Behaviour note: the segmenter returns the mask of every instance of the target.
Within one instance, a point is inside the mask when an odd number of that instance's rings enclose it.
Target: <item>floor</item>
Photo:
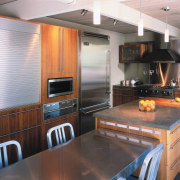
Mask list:
[[[174,180],[180,180],[180,173],[178,173],[178,174],[175,178]],[[131,176],[126,180],[139,180]]]
[[[180,180],[180,172],[175,178],[174,180]]]

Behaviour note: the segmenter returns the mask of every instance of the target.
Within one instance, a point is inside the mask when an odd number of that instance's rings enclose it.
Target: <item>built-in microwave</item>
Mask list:
[[[68,95],[73,93],[73,78],[71,77],[67,77],[65,78],[60,78],[52,79],[48,79],[48,95],[49,99],[51,97],[61,96],[64,95]]]

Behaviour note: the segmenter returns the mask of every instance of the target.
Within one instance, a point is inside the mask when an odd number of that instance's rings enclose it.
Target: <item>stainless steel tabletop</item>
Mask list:
[[[65,145],[59,145],[49,150],[44,151],[7,167],[0,170],[0,179],[5,180],[99,180],[118,179],[118,177],[128,177],[136,169],[141,165],[144,159],[147,154],[158,142],[157,140],[140,136],[131,135],[126,133],[122,133],[114,131],[106,130],[98,129],[100,130],[95,130],[74,139]]]

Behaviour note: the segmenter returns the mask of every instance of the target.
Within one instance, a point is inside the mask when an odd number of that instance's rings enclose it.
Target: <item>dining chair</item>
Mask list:
[[[3,160],[4,158],[4,165],[5,167],[8,166],[8,157],[7,150],[7,146],[11,145],[15,145],[17,150],[17,157],[18,161],[22,160],[22,154],[21,147],[19,143],[20,142],[18,142],[14,140],[10,140],[12,141],[8,141],[0,144],[0,168],[4,167],[3,166]],[[3,150],[3,159],[2,158],[2,154],[1,150]]]
[[[158,170],[161,158],[163,152],[164,144],[162,143],[160,143],[156,148],[149,152],[145,158],[141,169],[139,178],[138,178],[131,176],[126,179],[127,178],[120,178],[117,180],[144,180],[147,173],[147,175],[146,180],[156,180]]]
[[[47,138],[48,148],[52,148],[52,140],[51,136],[53,131],[55,132],[55,135],[57,144],[61,144],[66,142],[66,137],[64,128],[67,127],[69,127],[70,135],[72,140],[75,137],[74,134],[73,126],[69,123],[66,123],[50,128],[47,133]]]

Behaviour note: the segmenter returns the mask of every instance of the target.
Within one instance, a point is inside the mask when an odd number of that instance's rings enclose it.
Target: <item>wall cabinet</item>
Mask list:
[[[146,44],[135,44],[121,45],[119,48],[119,62],[122,63],[142,63],[143,61],[142,62],[142,57],[148,52],[152,52],[153,47],[153,43],[150,43]]]
[[[41,55],[42,59],[41,68],[41,103],[44,104],[67,99],[77,98],[78,96],[78,30],[72,29],[56,26],[44,24],[42,24],[41,27]],[[74,93],[70,95],[56,97],[52,98],[48,98],[47,93],[47,83],[48,79],[55,78],[60,78],[63,77],[73,77],[73,81]]]
[[[60,65],[59,69],[61,73],[66,75],[67,74],[71,75],[69,74],[77,73],[77,68],[78,64],[77,60],[78,54],[78,31],[76,30],[62,27],[58,28],[60,29]]]
[[[130,102],[136,99],[138,99],[138,91],[134,88],[126,87],[114,86],[113,89],[113,107],[126,103]]]

